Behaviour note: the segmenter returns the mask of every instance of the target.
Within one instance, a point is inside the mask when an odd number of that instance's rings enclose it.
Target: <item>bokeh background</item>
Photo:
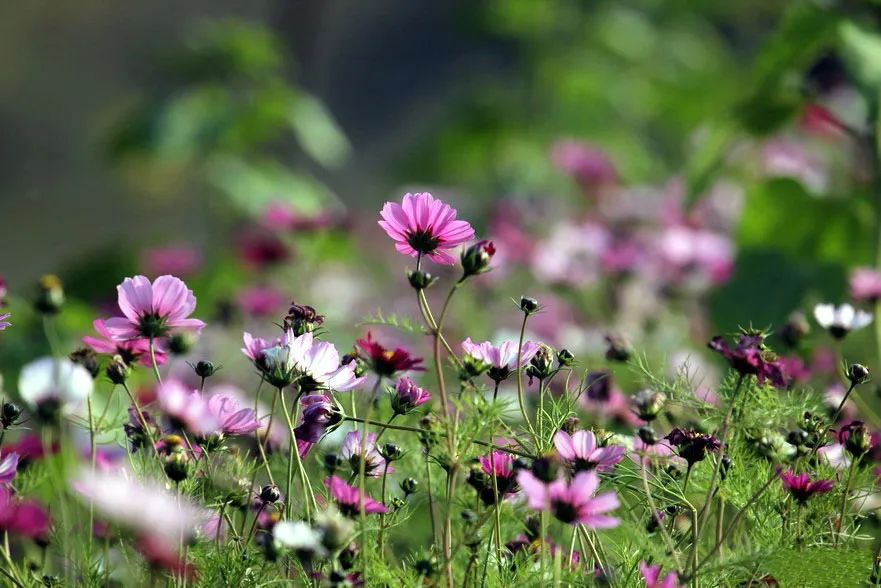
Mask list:
[[[815,302],[847,300],[847,279],[854,267],[875,264],[877,206],[874,201],[873,96],[879,57],[878,12],[873,3],[737,2],[507,0],[428,2],[389,0],[125,2],[88,1],[7,3],[0,8],[0,251],[16,324],[27,325],[36,279],[49,271],[62,277],[71,305],[63,324],[70,338],[87,333],[94,310],[113,303],[115,286],[126,274],[171,272],[183,276],[199,295],[201,316],[241,329],[278,321],[291,299],[317,305],[334,326],[362,334],[364,317],[416,314],[404,276],[407,265],[375,223],[382,203],[414,190],[429,190],[452,204],[499,250],[493,272],[459,304],[473,337],[493,337],[517,325],[509,300],[530,293],[547,307],[535,335],[601,357],[605,335],[613,331],[650,350],[701,349],[708,336],[748,325],[779,328],[798,309],[808,312]],[[14,365],[45,343],[22,330],[9,333],[4,365]],[[874,340],[868,329],[850,340],[869,363]]]

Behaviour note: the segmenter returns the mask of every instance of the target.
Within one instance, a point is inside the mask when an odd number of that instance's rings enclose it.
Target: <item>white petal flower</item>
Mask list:
[[[57,401],[64,413],[75,413],[83,402],[93,391],[94,383],[90,373],[84,368],[65,358],[61,359],[45,357],[24,365],[19,378],[19,397],[33,410],[46,401]]]
[[[855,308],[849,304],[843,304],[837,307],[832,304],[827,303],[815,305],[814,316],[818,324],[825,329],[834,337],[839,339],[845,337],[849,332],[863,328],[872,323],[873,319],[872,314]]]
[[[312,528],[308,523],[301,521],[280,521],[274,526],[272,534],[277,547],[294,550],[300,552],[308,552],[313,554],[318,557],[323,557],[327,555],[327,551],[322,542],[322,533]]]

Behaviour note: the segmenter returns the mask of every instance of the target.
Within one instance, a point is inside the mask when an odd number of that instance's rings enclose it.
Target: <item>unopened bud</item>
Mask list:
[[[190,331],[180,331],[172,334],[167,340],[168,346],[168,350],[175,355],[185,355],[194,347],[199,337],[194,333]]]
[[[560,365],[566,367],[572,366],[575,361],[575,356],[572,352],[567,349],[561,349],[557,354],[557,359]]]
[[[519,309],[527,315],[533,314],[539,310],[539,303],[536,299],[524,296],[520,298]]]
[[[105,369],[105,373],[111,382],[116,385],[124,385],[130,374],[130,368],[122,358],[120,355],[114,355],[110,362]]]
[[[216,373],[220,368],[215,366],[211,361],[201,360],[192,366],[196,375],[203,379],[210,377]]]
[[[867,367],[861,364],[855,363],[847,368],[846,377],[853,385],[858,385],[864,383],[869,379],[870,371]]]
[[[648,389],[644,389],[637,393],[632,399],[635,410],[640,419],[647,421],[651,421],[655,419],[661,411],[666,400],[666,396],[663,392],[658,392]]]
[[[623,362],[627,362],[630,358],[632,354],[632,349],[628,341],[621,335],[613,333],[609,333],[605,337],[608,346],[605,355],[606,359],[610,361]]]
[[[495,248],[492,242],[487,240],[482,240],[464,250],[461,256],[461,261],[464,272],[464,277],[485,273],[491,269],[489,264],[491,259],[495,253]]]
[[[412,288],[418,291],[426,289],[436,282],[437,278],[429,273],[421,270],[409,271],[407,274],[408,281]]]
[[[38,292],[35,307],[38,312],[45,314],[57,314],[63,306],[65,301],[65,296],[62,282],[58,276],[51,274],[47,274],[40,278],[38,285]]]
[[[93,350],[84,347],[78,349],[70,354],[69,358],[72,362],[81,366],[87,370],[94,379],[100,371],[100,367],[97,356]]]

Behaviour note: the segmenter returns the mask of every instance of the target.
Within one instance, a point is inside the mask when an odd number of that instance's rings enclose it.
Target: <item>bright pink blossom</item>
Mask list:
[[[324,481],[326,487],[329,489],[331,496],[336,503],[342,513],[348,516],[354,517],[360,514],[362,501],[365,514],[371,514],[386,513],[387,509],[384,505],[374,500],[368,496],[363,496],[358,488],[353,487],[349,485],[340,478],[336,476],[332,476]]]
[[[172,330],[186,330],[198,332],[206,325],[201,320],[188,318],[196,308],[196,299],[191,290],[178,278],[168,275],[161,276],[152,282],[146,277],[140,275],[133,278],[127,278],[117,287],[119,308],[125,316],[108,319],[105,323],[105,327],[113,339],[124,341],[141,338],[160,338]]]
[[[391,405],[393,410],[396,415],[403,415],[428,402],[431,398],[431,394],[426,390],[417,386],[410,378],[405,376],[399,379],[391,396]]]
[[[219,430],[223,433],[229,435],[245,435],[260,429],[260,423],[256,417],[256,413],[253,408],[242,406],[241,397],[237,390],[225,386],[214,389],[207,402],[207,408],[219,425]]]
[[[571,436],[564,431],[558,431],[553,438],[553,442],[562,460],[568,463],[576,472],[592,470],[603,472],[610,471],[624,456],[624,447],[613,445],[605,447],[598,447],[594,433],[590,431],[577,431]]]
[[[179,381],[175,380],[167,380],[156,389],[157,400],[160,408],[169,418],[174,426],[179,427],[193,433],[206,435],[216,431],[219,425],[218,419],[213,413],[202,396],[197,390],[189,388]]]
[[[791,469],[780,474],[781,481],[785,489],[789,492],[793,499],[801,505],[804,505],[812,496],[829,492],[833,487],[833,482],[830,480],[811,480],[808,473],[795,474]]]
[[[463,351],[474,360],[489,366],[489,377],[496,381],[506,380],[512,371],[527,364],[539,350],[539,345],[532,341],[525,341],[521,349],[516,341],[505,341],[495,347],[489,340],[481,343],[475,343],[468,337],[461,345]],[[520,362],[518,363],[518,349]]]
[[[22,501],[15,497],[10,490],[5,487],[0,487],[0,530],[24,536],[39,541],[47,541],[50,524],[49,516],[41,506],[33,501]]]
[[[559,520],[568,524],[583,524],[589,528],[598,529],[612,528],[619,524],[621,520],[604,514],[615,509],[620,505],[615,491],[595,495],[601,481],[596,471],[579,472],[570,483],[562,477],[549,484],[544,483],[528,470],[521,470],[517,477],[518,483],[526,495],[528,505],[531,509],[539,511],[549,510]]]
[[[379,224],[394,241],[397,252],[414,257],[425,255],[437,263],[451,265],[457,260],[449,253],[458,246],[474,238],[474,230],[468,222],[456,219],[457,211],[428,193],[406,193],[401,204],[387,202],[382,209]]]
[[[644,562],[640,562],[639,569],[645,583],[646,588],[679,588],[678,575],[674,572],[669,572],[662,578],[660,577],[662,569],[660,565],[649,565]]]
[[[97,319],[92,322],[98,337],[88,336],[82,337],[82,342],[98,354],[119,355],[127,365],[137,362],[150,367],[152,363],[149,353],[149,340],[142,338],[121,341],[113,339],[110,331],[106,328],[105,321],[101,319]],[[167,354],[163,346],[156,342],[154,353],[157,365],[163,365],[167,360]]]

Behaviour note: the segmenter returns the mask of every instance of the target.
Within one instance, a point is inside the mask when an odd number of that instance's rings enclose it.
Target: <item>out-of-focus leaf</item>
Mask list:
[[[187,82],[196,82],[210,80],[224,80],[234,76],[260,77],[279,71],[284,63],[284,50],[281,41],[265,27],[240,21],[209,22],[198,28],[187,40],[186,51],[180,55],[174,67],[185,77]]]
[[[320,101],[308,95],[300,93],[293,102],[288,112],[287,119],[297,138],[302,149],[318,162],[326,167],[331,168],[339,166],[349,154],[351,147],[345,135],[339,127],[333,117]]]
[[[849,21],[840,23],[839,31],[842,53],[850,71],[861,86],[868,91],[874,93],[881,89],[881,36],[875,32],[866,30]]]
[[[208,180],[217,188],[228,195],[232,203],[240,209],[252,215],[260,214],[268,203],[281,201],[288,202],[305,214],[316,213],[323,209],[337,198],[325,185],[307,175],[293,172],[288,168],[274,161],[264,160],[257,162],[248,161],[232,156],[216,156],[209,161],[206,170]]]

